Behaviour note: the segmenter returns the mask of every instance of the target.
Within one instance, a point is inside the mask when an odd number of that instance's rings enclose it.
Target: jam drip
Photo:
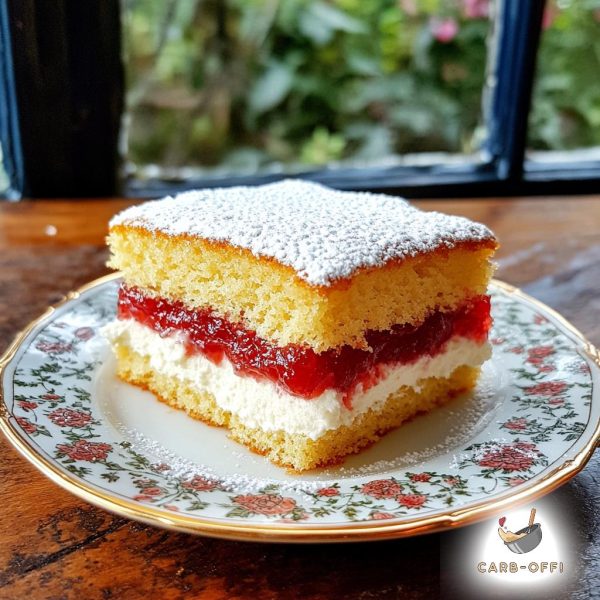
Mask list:
[[[226,356],[238,374],[273,381],[293,395],[311,399],[332,388],[342,392],[347,403],[355,387],[360,383],[366,388],[376,381],[379,366],[410,363],[423,356],[433,356],[441,352],[449,339],[458,336],[480,342],[485,341],[491,324],[489,296],[478,296],[470,299],[467,304],[452,312],[434,312],[419,326],[397,325],[386,331],[369,330],[365,335],[371,351],[357,349],[347,346],[318,353],[306,346],[293,344],[279,346],[260,337],[240,323],[234,323],[208,309],[190,310],[180,302],[147,296],[139,289],[122,285],[119,292],[118,305],[118,318],[123,319],[132,318],[163,336],[184,332],[186,351],[189,355],[199,353],[218,365]]]

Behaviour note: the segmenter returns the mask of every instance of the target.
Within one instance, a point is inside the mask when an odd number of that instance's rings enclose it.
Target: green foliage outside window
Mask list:
[[[340,161],[351,164],[385,163],[402,155],[424,152],[475,153],[484,138],[481,107],[494,3],[485,0],[197,0],[125,0],[125,38],[127,49],[129,118],[128,129],[128,159],[137,165],[216,167],[225,171],[251,172],[277,164],[299,169]],[[563,10],[552,4],[547,15],[529,137],[533,148],[558,149],[600,144],[599,66],[600,52],[600,26],[596,18],[600,0],[578,0]]]
[[[600,145],[600,0],[566,0],[548,5],[544,21],[544,30],[538,60],[538,64],[529,129],[529,144],[533,149],[552,150],[565,150]]]

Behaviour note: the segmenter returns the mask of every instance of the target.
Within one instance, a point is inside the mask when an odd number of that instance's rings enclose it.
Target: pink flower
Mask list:
[[[233,498],[233,501],[250,512],[265,515],[281,515],[291,512],[296,506],[296,502],[291,498],[283,497],[279,495],[269,494],[262,494],[258,495],[240,495]]]
[[[397,501],[402,505],[406,507],[413,508],[417,508],[422,506],[426,502],[427,498],[425,495],[415,494],[409,494],[407,495],[402,495],[398,496]]]
[[[432,17],[429,24],[431,33],[436,40],[441,43],[450,43],[456,36],[458,34],[459,28],[457,21],[452,17],[444,18]]]
[[[374,480],[364,484],[361,488],[361,493],[379,499],[390,498],[394,498],[402,493],[402,486],[392,479],[383,479],[381,480]]]
[[[81,340],[86,341],[93,337],[95,334],[94,330],[90,327],[79,327],[74,333],[75,337],[76,337]]]
[[[391,519],[396,518],[396,515],[386,512],[374,512],[370,514],[371,518],[371,519],[378,520]]]
[[[156,486],[151,486],[153,487],[146,487],[141,490],[142,494],[146,496],[152,497],[162,495],[163,491],[162,493],[162,489]]]
[[[175,505],[169,504],[168,505],[164,505],[164,508],[173,512],[179,512],[179,508]]]
[[[496,469],[502,469],[505,471],[525,471],[530,468],[539,452],[534,444],[522,442],[517,442],[511,445],[504,445],[489,451],[477,463],[481,466]]]
[[[536,314],[534,318],[534,323],[540,325],[548,322],[548,319],[543,316],[539,314]]]
[[[149,501],[153,500],[153,497],[141,494],[139,495],[134,495],[133,498],[136,501],[140,501],[138,502],[145,501]]]
[[[20,408],[26,411],[32,410],[38,407],[37,403],[29,401],[19,401],[18,404]]]
[[[34,434],[37,430],[37,426],[26,418],[22,417],[16,417],[16,421],[25,432],[29,434]]]
[[[564,399],[560,398],[552,398],[552,399],[548,401],[548,404],[555,406],[560,406],[564,404]]]
[[[515,354],[522,354],[523,352],[524,351],[522,346],[517,346],[506,350],[509,352]]]
[[[77,460],[93,462],[106,459],[108,455],[108,453],[112,451],[112,446],[105,443],[93,442],[86,440],[79,440],[72,444],[60,444],[55,447],[60,454],[66,455],[73,460]]]
[[[73,427],[78,428],[87,426],[93,418],[87,413],[66,408],[57,408],[48,415],[50,419],[55,424],[61,427]]]
[[[322,488],[317,491],[317,495],[327,497],[331,497],[339,495],[339,492],[337,488],[333,487],[329,487],[325,488]]]
[[[465,16],[470,19],[487,18],[489,14],[489,0],[463,0],[463,7]]]
[[[556,396],[564,392],[568,388],[567,384],[563,381],[555,381],[551,382],[542,382],[530,387],[524,388],[525,393],[529,395]]]
[[[218,482],[206,478],[202,476],[197,475],[190,480],[183,482],[182,486],[187,489],[197,491],[209,491],[213,490],[218,486]]]
[[[53,401],[61,399],[61,396],[52,393],[48,393],[43,395],[42,396],[41,394],[40,399],[51,401]]]
[[[71,352],[73,347],[69,344],[58,342],[51,342],[41,341],[36,344],[36,348],[41,351],[51,355],[56,354],[61,354],[67,352]]]
[[[549,29],[553,24],[559,11],[557,7],[552,3],[547,3],[543,14],[542,25],[542,29],[545,30]]]
[[[541,373],[547,373],[555,371],[557,369],[552,365],[541,365],[538,370]]]
[[[456,485],[459,481],[459,479],[455,477],[449,476],[447,477],[445,477],[444,480],[447,484],[451,486]]]
[[[505,338],[501,337],[490,338],[490,343],[494,345],[499,345],[503,344],[506,340]]]
[[[517,418],[509,421],[505,422],[503,426],[508,429],[513,430],[522,430],[527,428],[528,421],[524,418]]]
[[[412,474],[410,475],[410,479],[415,482],[427,482],[431,479],[431,475],[427,473],[420,473],[418,474]]]

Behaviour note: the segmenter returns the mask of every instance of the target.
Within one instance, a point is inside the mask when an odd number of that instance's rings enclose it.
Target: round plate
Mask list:
[[[203,424],[157,401],[152,395],[116,380],[114,362],[100,328],[115,317],[118,274],[96,281],[73,293],[29,326],[0,359],[1,379],[0,425],[12,444],[50,479],[84,499],[115,513],[159,526],[219,537],[275,541],[341,541],[392,538],[444,529],[478,520],[500,511],[506,505],[528,501],[559,486],[581,469],[592,454],[600,434],[600,362],[598,352],[558,314],[512,287],[497,281],[491,285],[494,325],[491,337],[494,357],[485,364],[478,389],[389,433],[382,441],[338,466],[298,475],[288,473],[226,438],[226,431]]]

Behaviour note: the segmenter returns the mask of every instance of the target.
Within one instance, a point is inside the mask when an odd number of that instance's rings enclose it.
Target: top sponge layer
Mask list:
[[[359,270],[379,267],[391,261],[398,261],[442,249],[451,249],[469,242],[494,247],[496,237],[484,226],[464,218],[433,212],[422,212],[401,199],[379,194],[337,191],[315,183],[299,180],[286,180],[277,183],[256,187],[217,188],[189,192],[132,207],[115,216],[111,221],[110,228],[121,225],[174,236],[187,236],[225,243],[249,250],[255,256],[273,259],[293,269],[299,277],[311,285],[327,287],[342,279],[350,278]]]

